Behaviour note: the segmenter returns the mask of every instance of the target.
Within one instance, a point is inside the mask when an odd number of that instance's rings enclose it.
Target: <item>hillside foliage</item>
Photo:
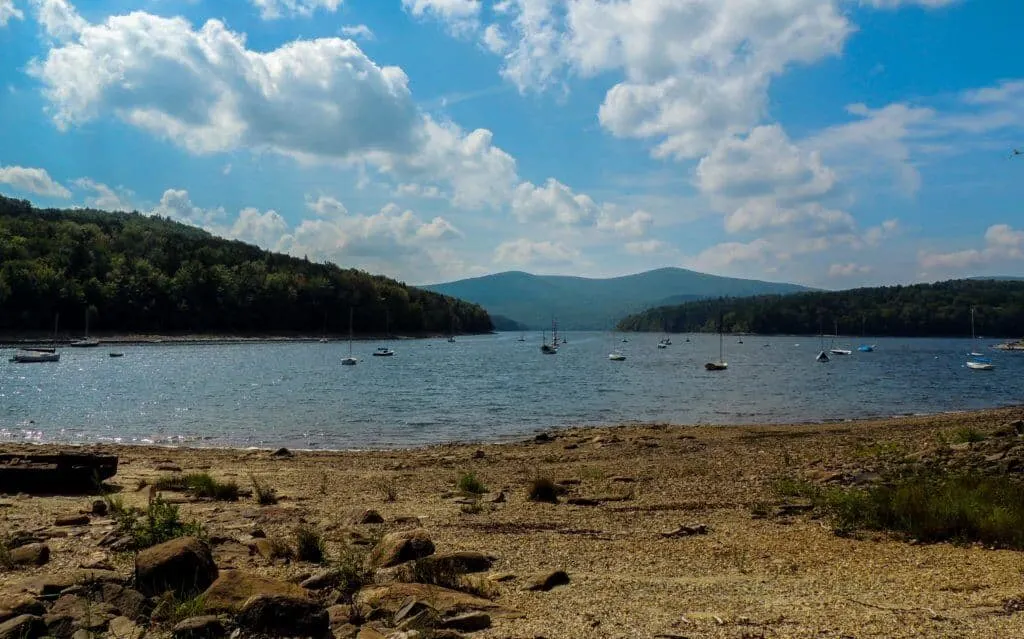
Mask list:
[[[803,334],[832,333],[838,324],[839,333],[885,336],[970,336],[970,308],[976,306],[975,323],[977,334],[992,337],[1020,337],[1024,332],[1024,282],[1008,280],[954,280],[930,284],[855,289],[836,292],[815,292],[695,301],[680,305],[655,308],[623,319],[619,324],[620,331],[716,332],[720,314],[724,331],[766,334]]]
[[[246,243],[222,239],[197,228],[160,218],[131,213],[34,208],[29,202],[0,196],[0,332],[50,332],[58,312],[63,333],[81,331],[88,312],[90,332],[268,334],[348,333],[349,307],[353,308],[355,333],[383,333],[389,321],[392,334],[448,333],[454,323],[455,331],[473,333],[492,331],[492,322],[480,306],[409,286],[384,277],[267,251]]]

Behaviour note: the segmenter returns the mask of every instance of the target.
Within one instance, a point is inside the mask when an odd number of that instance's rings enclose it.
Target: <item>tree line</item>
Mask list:
[[[835,292],[812,292],[739,298],[706,299],[673,306],[656,308],[624,318],[617,327],[622,331],[717,332],[720,318],[725,332],[742,332],[764,334],[830,334],[837,328],[841,334],[858,335],[919,337],[928,336],[965,336],[971,333],[971,307],[975,308],[975,323],[977,334],[991,337],[1020,337],[1024,332],[1024,280],[954,280],[930,284],[853,289]]]
[[[296,334],[347,333],[351,307],[355,332],[420,334],[449,332],[479,333],[494,330],[488,313],[478,305],[422,290],[385,277],[267,251],[246,243],[219,238],[197,228],[162,218],[133,213],[114,213],[85,209],[63,210],[34,208],[30,202],[0,196],[0,333],[44,333],[51,330],[57,313],[66,330],[83,329],[88,313],[90,332],[261,334]]]

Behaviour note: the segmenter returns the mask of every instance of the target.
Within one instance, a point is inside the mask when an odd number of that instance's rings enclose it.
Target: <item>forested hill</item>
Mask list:
[[[454,317],[455,331],[475,333],[492,331],[491,317],[480,306],[412,287],[387,278],[270,252],[242,242],[225,240],[191,226],[135,213],[112,213],[90,210],[39,210],[26,201],[0,197],[0,332],[44,332],[52,330],[55,314],[60,313],[61,332],[74,334],[83,330],[87,309],[90,314],[90,332],[261,334],[319,334],[348,332],[349,307],[354,308],[355,333],[384,333],[388,316],[393,334],[418,334],[450,331]]]
[[[635,331],[714,332],[721,312],[725,332],[749,332],[763,334],[818,334],[819,326],[827,333],[832,333],[837,322],[840,334],[887,336],[970,336],[970,308],[976,306],[975,322],[977,334],[992,337],[1019,337],[1024,334],[1024,281],[954,280],[933,284],[855,289],[836,292],[818,292],[698,301],[675,306],[657,308],[625,318],[619,324],[620,330]]]

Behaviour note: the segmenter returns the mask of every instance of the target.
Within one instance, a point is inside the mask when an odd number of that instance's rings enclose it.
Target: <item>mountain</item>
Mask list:
[[[0,332],[46,332],[53,326],[55,314],[59,313],[61,326],[81,331],[87,312],[94,332],[145,333],[292,334],[348,333],[349,308],[354,308],[354,331],[362,333],[384,333],[389,318],[391,332],[402,334],[446,333],[454,322],[457,331],[473,333],[491,332],[492,320],[481,306],[411,287],[381,276],[270,252],[249,244],[223,239],[191,226],[135,213],[112,213],[90,210],[36,209],[27,201],[0,197]]]
[[[762,334],[816,334],[821,330],[830,335],[838,324],[839,333],[884,336],[970,336],[970,307],[976,307],[976,333],[992,337],[1019,337],[1024,331],[1024,281],[980,279],[969,279],[908,286],[865,288],[833,292],[809,292],[780,296],[776,295],[731,299],[702,300],[675,306],[655,308],[626,318],[619,323],[619,330],[660,332],[667,326],[673,332],[715,331],[721,315],[725,332],[748,332]]]
[[[677,268],[664,268],[637,274],[606,279],[595,279],[566,276],[543,276],[520,272],[508,272],[423,287],[429,290],[478,303],[491,313],[504,316],[534,329],[550,327],[552,317],[557,318],[560,327],[569,330],[606,330],[624,316],[670,300],[696,299],[724,296],[743,296],[774,293],[780,294],[808,290],[801,286],[715,276]]]

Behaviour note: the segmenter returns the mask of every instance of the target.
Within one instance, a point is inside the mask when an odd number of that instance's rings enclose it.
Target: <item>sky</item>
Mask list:
[[[834,289],[989,275],[1024,275],[1024,154],[1024,90],[1024,2],[1017,0],[82,0],[0,0],[0,193],[50,207],[89,207],[165,216],[270,249],[426,284],[510,270],[605,277],[669,266]]]

